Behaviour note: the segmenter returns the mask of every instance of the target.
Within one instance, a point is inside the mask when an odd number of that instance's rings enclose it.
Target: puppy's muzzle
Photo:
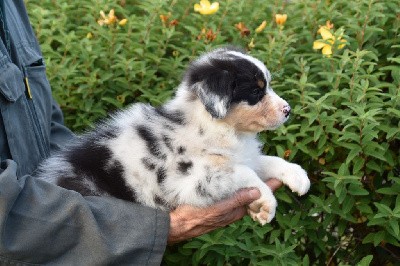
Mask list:
[[[285,105],[282,109],[282,111],[284,114],[286,118],[290,115],[291,109],[289,105]]]

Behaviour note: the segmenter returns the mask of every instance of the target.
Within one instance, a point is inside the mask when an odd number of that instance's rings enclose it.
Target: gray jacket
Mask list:
[[[169,217],[168,213],[112,198],[83,197],[79,194],[36,179],[30,176],[40,162],[64,143],[74,136],[63,124],[63,116],[58,106],[52,97],[41,53],[27,16],[23,0],[0,0],[0,31],[1,35],[0,46],[0,222],[0,265],[21,264],[86,265],[160,265],[166,245],[169,226]]]

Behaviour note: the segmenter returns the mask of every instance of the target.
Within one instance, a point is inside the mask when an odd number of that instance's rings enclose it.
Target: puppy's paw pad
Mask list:
[[[273,200],[260,199],[255,201],[248,206],[248,212],[251,217],[253,220],[258,222],[262,225],[264,225],[267,223],[271,222],[275,215],[276,203],[276,202],[277,201]]]

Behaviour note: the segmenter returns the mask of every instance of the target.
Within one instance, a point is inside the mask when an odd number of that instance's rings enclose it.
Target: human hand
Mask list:
[[[176,243],[191,238],[196,237],[232,223],[242,218],[247,212],[247,205],[258,199],[260,195],[259,189],[254,188],[240,190],[231,197],[206,208],[200,208],[187,205],[180,206],[170,213],[170,228],[168,242],[170,244]],[[266,182],[273,192],[282,186],[282,182],[276,179],[270,179]]]

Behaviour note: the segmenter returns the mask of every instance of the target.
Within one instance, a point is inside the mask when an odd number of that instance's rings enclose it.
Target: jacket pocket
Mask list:
[[[19,177],[33,172],[41,161],[48,156],[49,152],[48,136],[47,135],[49,122],[43,124],[44,119],[40,117],[40,112],[35,111],[41,108],[36,108],[33,98],[29,99],[26,95],[26,86],[24,83],[24,76],[22,71],[14,64],[10,62],[8,58],[0,58],[0,104],[1,116],[3,120],[4,131],[0,133],[0,137],[4,137],[7,141],[11,158],[18,164],[17,173]],[[32,89],[37,87],[36,81],[32,81]],[[32,80],[35,80],[35,75],[32,75]],[[40,99],[36,99],[41,106]],[[49,102],[47,105],[51,105]],[[44,107],[46,104],[42,104]]]
[[[23,75],[17,66],[11,63],[7,57],[3,56],[0,60],[0,92],[1,94],[7,102],[14,103],[24,94]]]

